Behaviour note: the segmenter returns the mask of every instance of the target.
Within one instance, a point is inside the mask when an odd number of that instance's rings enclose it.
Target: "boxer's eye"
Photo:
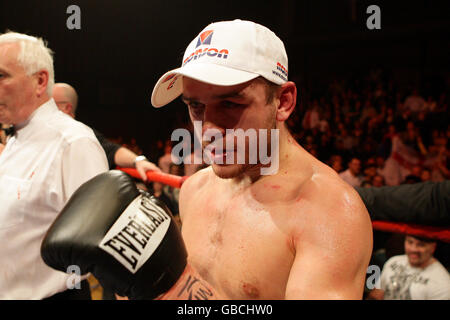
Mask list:
[[[196,118],[202,117],[204,110],[204,105],[199,103],[192,102],[188,102],[190,103],[187,103],[190,113]]]
[[[188,106],[192,111],[199,111],[203,109],[204,107],[204,105],[199,103],[194,102],[190,102],[189,101]]]
[[[227,101],[222,101],[221,105],[226,108],[238,108],[244,105],[230,101],[225,100]]]

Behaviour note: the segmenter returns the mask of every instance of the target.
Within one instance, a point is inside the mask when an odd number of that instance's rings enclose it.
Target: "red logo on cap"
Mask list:
[[[161,82],[164,83],[168,81],[177,75],[175,74],[170,74],[172,75],[169,75]]]
[[[170,83],[169,84],[167,88],[167,90],[168,90],[172,89],[174,85],[178,78],[178,75],[173,75],[174,77]],[[171,78],[167,79],[168,80]]]
[[[196,47],[196,48],[201,45],[210,45],[211,43],[213,32],[212,30],[207,30],[200,34],[198,40]]]
[[[281,63],[277,62],[277,69],[283,73],[283,74],[287,76],[288,75],[288,71]]]

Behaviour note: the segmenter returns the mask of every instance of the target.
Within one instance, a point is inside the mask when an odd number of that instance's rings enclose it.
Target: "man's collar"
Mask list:
[[[26,132],[33,129],[31,128],[34,127],[34,123],[39,123],[42,118],[49,114],[51,114],[58,109],[55,103],[53,98],[50,98],[49,100],[41,105],[35,110],[32,113],[27,120],[19,124],[15,124],[15,133],[17,137],[22,136],[27,136]]]
[[[6,136],[10,136],[14,135],[15,131],[15,126],[11,126],[7,128],[2,128],[2,129],[5,133]]]

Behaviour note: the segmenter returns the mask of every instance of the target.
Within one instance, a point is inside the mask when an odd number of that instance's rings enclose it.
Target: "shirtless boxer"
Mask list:
[[[283,43],[267,28],[253,23],[238,20],[209,25],[186,49],[183,66],[164,75],[153,90],[152,103],[156,107],[165,105],[180,95],[188,106],[191,120],[203,122],[203,133],[215,128],[224,134],[226,129],[279,129],[279,153],[271,154],[273,160],[278,159],[278,171],[262,175],[262,163],[251,164],[249,148],[245,150],[246,164],[219,164],[227,154],[216,148],[211,154],[216,162],[187,179],[180,191],[180,214],[182,221],[182,238],[166,209],[148,195],[140,195],[130,178],[123,173],[112,171],[96,177],[81,187],[71,199],[47,234],[41,249],[44,261],[61,272],[71,265],[79,265],[83,272],[93,272],[102,285],[121,295],[138,299],[362,299],[365,277],[372,250],[372,228],[370,218],[358,194],[331,169],[314,158],[295,142],[285,124],[296,103],[296,85],[287,80],[287,58]],[[217,137],[226,141],[225,150],[230,149],[230,136]],[[227,151],[237,161],[237,149]],[[267,150],[272,150],[271,139],[267,139]]]
[[[191,176],[182,187],[180,195],[180,216],[182,220],[182,233],[187,249],[189,263],[215,290],[220,297],[236,299],[362,299],[365,277],[372,250],[372,229],[369,216],[358,194],[330,168],[313,157],[295,142],[285,124],[296,104],[296,84],[287,80],[287,56],[282,42],[268,28],[249,22],[237,20],[209,25],[191,43],[185,53],[183,66],[164,75],[153,90],[152,103],[156,108],[165,105],[180,95],[188,107],[191,121],[203,121],[203,133],[209,129],[218,129],[224,134],[226,129],[279,129],[279,170],[274,175],[261,175],[261,164],[215,164]],[[214,54],[226,48],[227,59]],[[250,158],[246,148],[246,159]]]

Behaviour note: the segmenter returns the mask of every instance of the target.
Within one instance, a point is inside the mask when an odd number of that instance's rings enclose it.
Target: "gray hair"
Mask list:
[[[47,47],[47,43],[42,38],[38,38],[24,34],[9,31],[3,34],[0,34],[0,44],[11,43],[18,43],[21,48],[17,57],[17,61],[24,69],[27,75],[31,75],[41,70],[45,70],[48,72],[49,76],[46,92],[51,98],[54,82],[53,51]]]

